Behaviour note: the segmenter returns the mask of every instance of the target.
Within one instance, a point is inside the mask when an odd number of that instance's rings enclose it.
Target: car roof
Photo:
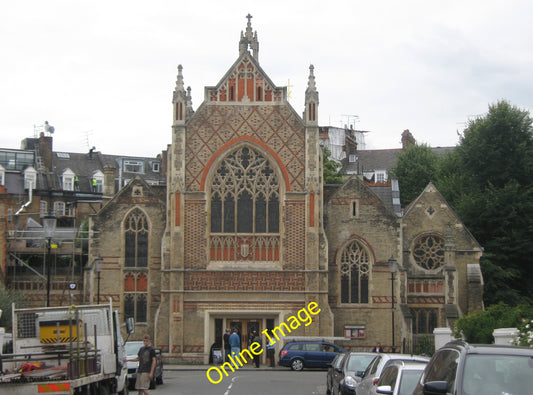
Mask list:
[[[350,356],[355,355],[359,355],[372,356],[376,356],[379,354],[368,352],[349,352],[349,353]]]
[[[442,348],[453,348],[464,352],[468,354],[484,354],[507,355],[514,355],[533,356],[533,348],[507,345],[485,344],[471,344],[462,340],[455,340],[444,345]]]

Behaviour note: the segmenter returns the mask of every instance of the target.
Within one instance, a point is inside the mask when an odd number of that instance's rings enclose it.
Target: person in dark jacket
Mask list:
[[[229,328],[228,329],[227,328],[223,337],[224,347],[225,357],[224,361],[227,362],[229,362],[229,360],[228,356],[230,355],[231,347],[229,343],[229,339],[231,332]]]
[[[257,351],[259,351],[261,349],[262,343],[261,337],[258,335],[257,331],[253,331],[253,337],[252,344],[254,343],[258,343],[260,347],[257,347]],[[260,355],[262,354],[256,355],[254,353],[254,357],[253,358],[257,369],[260,365]]]

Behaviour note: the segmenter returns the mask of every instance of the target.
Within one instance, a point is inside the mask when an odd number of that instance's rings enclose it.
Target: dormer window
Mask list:
[[[152,165],[152,171],[155,172],[159,172],[160,170],[160,163],[158,162],[153,162]]]
[[[24,170],[24,188],[27,189],[35,189],[36,187],[36,179],[37,173],[36,171],[32,166],[28,167]]]
[[[123,171],[125,172],[138,173],[144,173],[144,162],[139,160],[135,160],[127,159],[129,160],[124,160],[123,165]]]
[[[1,164],[0,167],[0,185],[5,185],[5,169]]]
[[[68,168],[63,172],[62,179],[63,190],[68,191],[73,191],[74,189],[74,185],[75,173],[71,170]]]
[[[377,171],[376,174],[376,182],[385,182],[387,180],[387,176],[385,171]]]

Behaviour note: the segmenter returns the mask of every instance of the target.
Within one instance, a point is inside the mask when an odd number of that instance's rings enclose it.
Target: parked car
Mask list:
[[[163,384],[163,364],[161,356],[161,349],[155,349],[156,355],[156,366],[154,372],[154,377],[150,384],[150,389],[155,389],[156,384]],[[130,341],[125,343],[126,355],[126,359],[133,359],[138,356],[138,352],[140,348],[144,345],[143,341]],[[127,364],[128,371],[127,376],[127,380],[129,389],[134,389],[135,385],[138,365],[138,361],[128,361]]]
[[[378,382],[372,389],[372,394],[401,395],[411,395],[421,376],[427,364],[419,363],[412,364],[400,361],[392,363],[384,369]]]
[[[327,383],[327,387],[326,391],[327,395],[330,395],[332,392],[332,383],[334,379],[334,377],[339,374],[338,373],[337,369],[341,366],[342,363],[344,358],[349,354],[346,353],[338,353],[331,363],[328,366],[328,370],[326,378]]]
[[[357,395],[370,395],[373,387],[377,384],[382,372],[387,366],[395,361],[400,361],[414,363],[420,363],[427,364],[430,359],[426,357],[407,354],[385,353],[379,353],[369,366],[366,369],[361,381],[357,387]]]
[[[524,347],[489,345],[473,345],[461,340],[457,340],[448,343],[436,351],[426,368],[422,376],[414,390],[412,395],[434,395],[451,393],[455,395],[468,395],[472,394],[495,395],[507,394],[518,395],[528,395],[533,393],[533,349]]]
[[[345,355],[345,356],[335,367],[335,359],[333,365],[333,369],[331,381],[331,393],[335,395],[354,395],[356,392],[356,388],[361,380],[361,377],[368,366],[376,356],[376,353],[356,352],[352,352]]]
[[[300,371],[304,368],[327,368],[328,366],[339,352],[345,353],[347,351],[340,347],[331,343],[320,341],[294,341],[286,343],[280,352],[278,365],[282,366],[289,367],[293,370]]]

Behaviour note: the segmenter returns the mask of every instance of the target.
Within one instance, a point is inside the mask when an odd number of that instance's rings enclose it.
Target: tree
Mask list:
[[[533,266],[530,259],[533,254],[533,245],[530,240],[533,233],[533,137],[532,121],[528,112],[512,106],[505,101],[490,106],[487,115],[470,122],[462,137],[453,158],[448,161],[448,171],[441,169],[437,186],[485,250],[481,263],[485,281],[485,303],[491,304],[503,301],[512,304],[533,301]],[[451,193],[454,183],[458,192]],[[458,176],[448,172],[453,169]]]
[[[391,173],[399,180],[401,205],[405,207],[421,193],[430,181],[434,180],[436,175],[438,161],[438,157],[428,145],[424,144],[416,144],[407,147],[398,157],[396,168],[391,169]]]
[[[342,184],[344,181],[342,175],[340,171],[342,165],[331,159],[330,160],[331,153],[327,147],[323,146],[323,176],[324,184]]]

